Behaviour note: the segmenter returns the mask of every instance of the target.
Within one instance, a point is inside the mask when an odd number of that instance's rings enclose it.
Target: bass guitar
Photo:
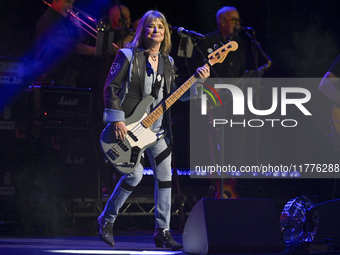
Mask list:
[[[113,124],[108,124],[103,130],[100,137],[100,144],[103,152],[107,160],[113,165],[115,169],[124,174],[128,174],[134,172],[141,158],[141,156],[144,150],[158,142],[163,138],[165,134],[164,129],[156,132],[151,129],[152,124],[156,122],[192,85],[196,82],[198,78],[194,74],[172,94],[150,113],[149,114],[148,110],[155,99],[151,96],[145,97],[137,106],[133,113],[125,121],[128,130],[129,130],[124,140],[117,140]],[[231,41],[208,55],[208,63],[205,64],[206,67],[212,66],[216,63],[222,63],[229,52],[237,50],[238,45],[235,41]]]

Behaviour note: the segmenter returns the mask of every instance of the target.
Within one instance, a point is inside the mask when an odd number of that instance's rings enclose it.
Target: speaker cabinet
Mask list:
[[[279,219],[272,199],[203,199],[198,201],[191,211],[184,228],[183,235],[182,234],[184,252],[188,253],[197,254],[226,253],[258,253],[283,252],[285,247],[283,236],[280,230]]]
[[[35,163],[37,178],[43,186],[51,198],[63,199],[66,198],[99,198],[100,191],[99,186],[99,171],[97,147],[99,140],[95,136],[94,128],[60,127],[45,127],[41,128],[37,135],[37,140],[35,154]]]
[[[12,88],[4,88],[0,81],[0,208],[0,220],[4,221],[5,220],[13,221],[19,218],[18,205],[20,205],[19,194],[23,192],[23,183],[30,183],[27,179],[23,177],[28,170],[29,166],[27,162],[31,155],[32,150],[30,142],[29,108],[27,95],[21,88],[15,88],[15,85],[20,85],[12,78],[9,80],[13,81]],[[24,192],[27,192],[27,188]]]

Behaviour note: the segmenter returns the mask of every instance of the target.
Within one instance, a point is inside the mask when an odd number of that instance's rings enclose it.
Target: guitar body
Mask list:
[[[154,100],[152,96],[148,96],[139,103],[131,116],[127,118],[125,122],[128,130],[130,131],[124,140],[118,140],[116,137],[114,127],[112,124],[108,124],[102,132],[100,138],[100,145],[108,161],[120,172],[124,174],[132,173],[136,169],[141,158],[142,153],[149,147],[157,143],[163,138],[165,134],[164,130],[162,130],[155,132],[149,128],[144,127],[141,122],[149,113],[145,109],[149,109]]]
[[[340,108],[334,105],[331,114],[331,120],[332,135],[333,141],[337,149],[340,150]]]

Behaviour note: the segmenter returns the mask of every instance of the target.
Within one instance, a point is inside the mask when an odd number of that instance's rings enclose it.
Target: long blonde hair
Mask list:
[[[155,10],[151,10],[147,12],[146,12],[140,20],[136,31],[136,34],[133,40],[129,45],[128,47],[130,48],[137,47],[144,47],[143,43],[143,39],[145,31],[146,26],[151,22],[157,19],[158,19],[163,23],[165,31],[164,35],[164,39],[161,44],[160,49],[161,54],[165,56],[169,54],[171,50],[171,37],[170,33],[169,26],[164,15],[160,12]]]

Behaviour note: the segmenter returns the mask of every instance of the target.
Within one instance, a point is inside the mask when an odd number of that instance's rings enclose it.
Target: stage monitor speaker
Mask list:
[[[339,229],[340,219],[340,199],[335,199],[337,200],[332,200],[317,204],[316,209],[317,207],[319,219],[317,230],[314,239],[315,241],[319,241],[327,239],[329,240],[333,240],[339,243],[340,239],[340,233]]]
[[[202,199],[196,203],[191,211],[186,222],[182,236],[184,252],[193,254],[244,253],[260,253],[283,252],[285,247],[283,236],[280,230],[279,219],[272,199]]]

